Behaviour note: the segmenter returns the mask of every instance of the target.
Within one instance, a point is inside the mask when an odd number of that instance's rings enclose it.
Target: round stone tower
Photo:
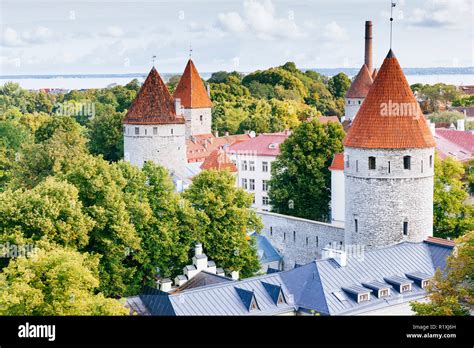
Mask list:
[[[434,152],[435,142],[424,117],[395,56],[390,50],[344,141],[345,149],[344,157],[345,193],[345,217],[346,245],[352,244],[363,245],[368,249],[395,244],[402,241],[419,242],[432,235],[433,221],[433,196]]]
[[[185,132],[185,120],[181,113],[180,102],[172,97],[156,69],[153,67],[127,113],[124,119],[124,154],[125,160],[141,168],[145,162],[152,161],[165,167],[173,173],[180,173],[187,162],[186,155]]]

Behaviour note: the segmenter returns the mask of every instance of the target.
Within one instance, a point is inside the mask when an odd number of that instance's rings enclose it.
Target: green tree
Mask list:
[[[98,286],[98,257],[87,254],[82,254],[73,250],[50,245],[45,249],[40,249],[26,257],[21,257],[11,260],[8,266],[0,274],[0,315],[15,315],[19,316],[30,315],[125,315],[129,312],[119,300],[105,298],[101,293],[95,294],[95,290]]]
[[[97,115],[92,119],[88,126],[89,130],[89,148],[91,153],[97,155],[103,155],[104,159],[111,161],[117,161],[123,158],[123,126],[122,122],[124,115],[123,113],[112,110],[108,110]]]
[[[456,121],[460,119],[464,119],[465,117],[462,113],[455,111],[446,111],[442,112],[437,112],[427,115],[427,118],[432,122],[440,122],[451,123],[456,124]]]
[[[453,159],[448,157],[442,161],[436,157],[435,162],[434,195],[433,205],[434,223],[434,232],[435,236],[446,238],[447,237],[454,238],[460,236],[466,232],[474,229],[474,213],[473,206],[465,203],[468,195],[465,189],[465,185],[462,181],[464,170],[462,164]]]
[[[332,95],[336,98],[344,98],[345,95],[351,84],[351,81],[347,75],[342,72],[330,78],[328,82],[328,88]]]
[[[429,300],[429,303],[412,302],[410,307],[419,315],[428,316],[455,316],[470,315],[470,311],[474,304],[474,232],[471,231],[456,240],[456,247],[452,254],[448,257],[445,270],[437,269],[434,278],[427,288]]]
[[[335,153],[341,152],[343,148],[342,141],[344,137],[344,132],[340,124],[333,123],[322,124],[316,119],[310,122],[302,123],[285,142],[280,145],[280,154],[272,165],[272,178],[269,183],[270,187],[269,194],[273,211],[284,214],[302,217],[315,220],[327,220],[329,212],[330,190],[330,173],[328,169]]]
[[[227,269],[239,271],[242,277],[252,276],[259,268],[259,264],[254,239],[247,240],[247,233],[251,231],[261,231],[262,224],[256,213],[251,208],[252,196],[242,189],[235,186],[235,177],[228,171],[209,170],[200,173],[194,177],[191,185],[184,193],[184,197],[189,200],[194,208],[199,212],[200,225],[200,233],[199,238],[209,258],[213,260],[220,266]]]

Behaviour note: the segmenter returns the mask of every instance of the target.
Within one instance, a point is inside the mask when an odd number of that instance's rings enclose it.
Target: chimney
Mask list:
[[[231,273],[230,271],[230,275],[233,280],[238,280],[239,278],[239,271],[232,271]]]
[[[217,131],[216,130],[214,134],[217,139],[219,136],[219,132]]]
[[[200,243],[196,243],[194,251],[195,251],[195,255],[201,255],[203,251],[202,244]]]
[[[428,118],[427,121],[428,125],[433,137],[436,135],[436,127],[435,123],[431,121]]]
[[[182,115],[181,104],[181,99],[179,98],[175,98],[175,111],[177,116]]]
[[[322,259],[332,258],[333,259],[342,267],[348,266],[347,265],[347,254],[345,250],[338,249],[330,247],[327,247],[322,249]]]
[[[457,127],[456,127],[458,131],[465,131],[465,120],[463,119],[458,119],[457,122]]]
[[[160,290],[164,292],[169,292],[171,290],[172,282],[170,279],[166,278],[165,278],[160,281],[161,287],[160,285]]]
[[[225,136],[229,136],[229,132],[227,130],[225,133]]]
[[[372,22],[370,21],[366,21],[365,24],[365,61],[364,61],[371,75],[373,73],[372,56]]]

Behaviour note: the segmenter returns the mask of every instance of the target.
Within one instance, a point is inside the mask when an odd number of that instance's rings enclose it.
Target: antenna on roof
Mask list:
[[[152,60],[153,68],[155,65],[155,61],[157,57],[158,56],[154,55],[152,56]]]
[[[192,45],[190,45],[189,52],[189,58],[193,57],[192,56],[193,48],[192,50]]]
[[[396,7],[396,2],[395,4],[394,0],[391,0],[391,4],[390,19],[390,51],[392,47],[392,40],[393,22],[393,8]]]

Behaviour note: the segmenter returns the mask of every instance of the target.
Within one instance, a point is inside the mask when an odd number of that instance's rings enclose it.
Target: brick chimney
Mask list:
[[[373,71],[372,56],[372,22],[370,21],[366,21],[365,24],[365,59],[364,61],[370,73],[371,75]]]

